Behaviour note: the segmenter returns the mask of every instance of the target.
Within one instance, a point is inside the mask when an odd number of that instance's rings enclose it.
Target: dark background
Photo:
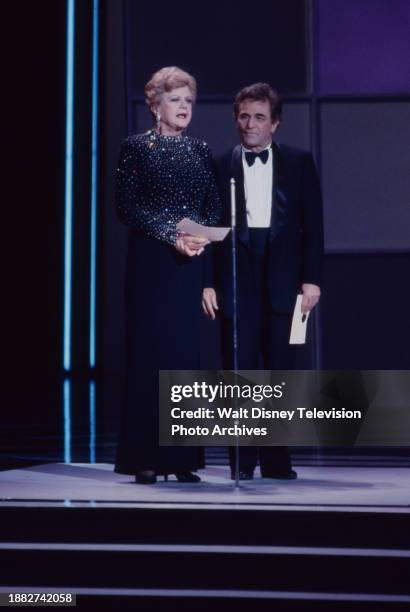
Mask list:
[[[120,142],[127,134],[146,129],[150,121],[143,102],[142,89],[154,70],[176,62],[198,78],[199,96],[191,133],[205,138],[217,154],[236,142],[231,106],[233,94],[244,85],[262,78],[282,91],[286,103],[278,141],[313,150],[321,176],[325,206],[326,254],[323,299],[316,316],[315,341],[306,360],[323,368],[409,369],[410,308],[409,267],[410,260],[409,153],[410,127],[409,6],[406,0],[367,0],[261,1],[253,5],[243,1],[167,2],[105,0],[101,4],[100,29],[100,178],[98,232],[97,369],[88,368],[90,111],[91,105],[91,1],[76,2],[75,182],[72,371],[64,372],[62,366],[66,1],[44,0],[40,5],[27,1],[5,5],[2,22],[3,104],[2,140],[4,149],[2,248],[2,376],[0,392],[3,451],[9,455],[27,452],[27,448],[62,450],[58,439],[64,431],[62,386],[67,379],[72,387],[72,432],[80,438],[89,426],[90,383],[97,385],[96,402],[102,457],[109,457],[114,447],[120,409],[123,368],[123,326],[122,301],[126,232],[114,215],[113,179]],[[212,339],[204,344],[204,365],[210,367],[215,356],[216,326],[204,321],[203,336]]]
[[[2,357],[1,382],[1,423],[35,421],[47,393],[50,418],[56,411],[56,381],[61,369],[61,316],[63,279],[62,256],[64,175],[65,33],[65,2],[44,1],[40,12],[37,4],[29,2],[7,3],[2,7],[1,31],[2,83],[3,116],[2,121],[2,245],[2,316],[1,353]]]
[[[127,54],[129,62],[129,92],[140,97],[146,82],[146,77],[165,65],[183,66],[197,78],[200,88],[201,97],[217,95],[231,97],[237,90],[250,83],[263,80],[275,81],[280,89],[290,92],[305,91],[307,82],[304,59],[305,49],[307,7],[302,0],[288,0],[284,2],[260,2],[253,8],[248,3],[223,0],[194,3],[190,0],[179,0],[177,7],[169,2],[152,3],[147,1],[137,2],[132,0],[126,2],[127,42]]]

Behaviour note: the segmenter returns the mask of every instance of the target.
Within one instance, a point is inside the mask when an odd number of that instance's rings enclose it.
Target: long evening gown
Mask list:
[[[183,136],[175,137],[158,135],[152,130],[145,134],[129,137],[122,146],[117,174],[116,206],[120,220],[130,227],[129,234],[125,290],[126,318],[126,382],[125,405],[115,468],[115,472],[131,474],[150,469],[162,474],[197,470],[201,465],[201,455],[195,447],[160,447],[158,443],[158,373],[160,369],[199,370],[199,336],[203,279],[203,255],[191,257],[180,255],[173,245],[176,238],[176,225],[184,216],[206,225],[216,225],[220,214],[220,203],[213,172],[210,150],[203,141]]]

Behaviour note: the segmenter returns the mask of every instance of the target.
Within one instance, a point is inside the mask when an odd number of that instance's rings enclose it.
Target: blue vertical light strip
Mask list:
[[[63,364],[64,370],[69,371],[71,367],[71,314],[72,300],[72,248],[73,226],[73,162],[74,100],[74,60],[75,38],[75,0],[67,0],[67,30],[66,53],[66,139],[65,162],[65,200],[64,237],[64,297]]]
[[[99,70],[99,0],[93,0],[93,23],[92,46],[92,123],[91,146],[91,224],[90,249],[90,326],[89,349],[89,364],[92,369],[96,364],[96,261],[97,239],[97,213],[98,191],[98,132]]]
[[[90,381],[89,385],[89,418],[90,436],[89,441],[90,459],[90,463],[94,464],[96,461],[96,395],[95,381]]]
[[[72,456],[71,441],[71,380],[65,379],[63,383],[63,413],[64,435],[64,444],[63,451],[64,463],[71,463]]]

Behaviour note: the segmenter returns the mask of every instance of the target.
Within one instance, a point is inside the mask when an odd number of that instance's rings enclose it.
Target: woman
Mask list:
[[[120,473],[135,474],[137,483],[154,484],[159,474],[175,473],[180,482],[200,482],[200,477],[192,473],[201,466],[199,449],[189,447],[159,447],[158,442],[158,371],[162,369],[199,370],[199,334],[202,282],[202,255],[208,244],[207,239],[179,233],[176,225],[185,217],[207,225],[214,225],[219,219],[220,204],[212,169],[210,150],[204,142],[183,135],[191,120],[196,94],[196,82],[192,76],[176,67],[166,67],[155,73],[145,87],[145,96],[156,126],[144,134],[129,137],[122,146],[117,174],[117,209],[120,220],[130,227],[126,271],[126,402],[115,470]]]

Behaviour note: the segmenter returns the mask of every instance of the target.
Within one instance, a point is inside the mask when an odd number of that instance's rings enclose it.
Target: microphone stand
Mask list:
[[[235,382],[237,382],[238,364],[238,345],[237,322],[237,263],[236,240],[236,190],[235,179],[231,177],[230,184],[231,208],[231,219],[232,273],[232,288],[233,310],[233,331],[232,335],[233,351],[233,365],[235,376]],[[239,436],[235,436],[235,489],[239,488]],[[235,426],[239,424],[238,418],[234,422]],[[237,409],[237,401],[236,398],[234,408]]]

